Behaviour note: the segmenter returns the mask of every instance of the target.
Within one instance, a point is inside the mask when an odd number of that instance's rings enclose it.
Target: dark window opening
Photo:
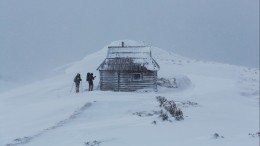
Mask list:
[[[139,73],[135,73],[137,74],[133,74],[133,79],[134,81],[138,81],[142,80],[141,74]]]

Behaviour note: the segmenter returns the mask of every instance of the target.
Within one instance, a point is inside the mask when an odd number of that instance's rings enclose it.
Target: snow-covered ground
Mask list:
[[[105,47],[98,52],[88,55],[83,59],[71,65],[66,65],[58,69],[59,75],[25,86],[14,89],[0,94],[0,146],[26,145],[27,146],[105,146],[168,146],[177,145],[188,146],[192,145],[199,146],[259,146],[259,137],[256,132],[259,132],[259,69],[242,67],[231,65],[212,62],[205,62],[189,59],[178,55],[171,52],[167,52],[159,48],[151,47],[153,58],[160,64],[159,78],[176,78],[178,88],[174,88],[158,87],[158,92],[125,92],[99,91],[98,89],[92,92],[86,91],[87,87],[85,80],[85,76],[87,72],[93,72],[97,77],[94,83],[96,89],[97,88],[99,76],[97,69],[106,56],[107,47]],[[184,120],[177,121],[172,118],[168,121],[164,121],[155,113],[160,110],[159,104],[156,100],[156,96],[162,96],[170,100],[174,100],[178,106],[184,112]],[[74,88],[70,93],[73,83],[73,78],[77,72],[81,73],[83,78],[82,91],[78,94],[74,93]]]

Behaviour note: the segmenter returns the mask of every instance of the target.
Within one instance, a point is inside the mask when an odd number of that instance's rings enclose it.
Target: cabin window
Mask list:
[[[142,80],[142,78],[141,73],[134,73],[132,77],[133,79],[133,81],[138,81]]]

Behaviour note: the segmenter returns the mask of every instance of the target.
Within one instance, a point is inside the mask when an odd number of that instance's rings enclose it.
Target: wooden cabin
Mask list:
[[[133,46],[125,44],[125,42],[121,42],[121,44],[117,46],[108,46],[108,50],[106,58],[97,69],[100,74],[100,90],[107,91],[105,90],[120,91],[135,91],[141,89],[157,89],[157,72],[160,68],[156,61],[152,57],[151,47],[146,46],[142,45],[138,46]]]

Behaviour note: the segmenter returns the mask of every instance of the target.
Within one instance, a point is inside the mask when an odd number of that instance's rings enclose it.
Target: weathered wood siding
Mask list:
[[[121,91],[135,91],[139,89],[149,88],[153,89],[157,89],[157,84],[156,86],[157,78],[157,71],[141,72],[136,72],[118,71],[100,71],[100,89],[104,91],[104,90]],[[133,74],[141,74],[141,79],[139,80],[134,80],[133,78]]]
[[[115,71],[100,71],[100,89],[104,91],[108,90],[117,91],[118,91],[118,73]]]

